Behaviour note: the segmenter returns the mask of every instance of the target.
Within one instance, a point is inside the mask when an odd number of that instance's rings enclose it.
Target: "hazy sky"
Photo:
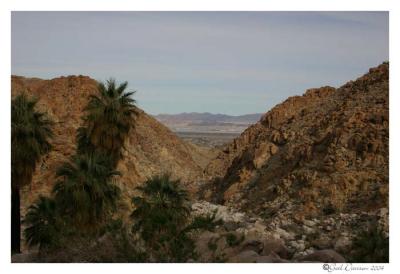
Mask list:
[[[224,113],[233,115],[266,111],[289,96],[301,94],[308,88],[330,85],[337,87],[365,73],[369,68],[389,59],[388,44],[388,12],[382,12],[12,12],[12,74],[49,79],[64,75],[87,75],[97,80],[104,80],[112,76],[119,81],[128,81],[130,89],[137,90],[136,98],[141,108],[152,114],[165,113],[200,112]]]

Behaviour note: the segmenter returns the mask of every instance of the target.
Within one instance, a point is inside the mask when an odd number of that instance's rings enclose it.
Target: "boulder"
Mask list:
[[[202,233],[198,236],[198,237],[195,244],[196,246],[196,251],[200,256],[199,261],[204,262],[208,262],[212,261],[213,256],[217,249],[222,249],[225,247],[220,245],[226,242],[224,241],[220,241],[220,234],[207,231]],[[212,249],[211,246],[215,246],[215,250]]]
[[[278,233],[282,239],[287,240],[294,240],[295,238],[294,234],[292,233],[290,233],[283,229],[278,227],[276,230],[276,233]]]
[[[240,253],[235,256],[228,259],[228,262],[233,263],[256,263],[257,261],[260,257],[258,253],[252,250],[247,250]]]
[[[29,253],[25,253],[13,254],[11,258],[11,262],[14,263],[29,263],[34,262],[37,257],[38,259],[38,253],[36,252],[27,252]]]
[[[303,229],[305,234],[311,234],[315,233],[315,229],[305,225],[303,225]]]
[[[247,250],[242,252],[235,256],[229,259],[228,262],[233,263],[286,263],[290,261],[288,261],[280,258],[277,254],[273,253],[267,256],[261,256],[255,252],[251,250]]]
[[[284,242],[280,239],[269,238],[263,241],[263,249],[261,253],[261,255],[266,256],[268,256],[272,254],[276,254],[280,257],[286,259],[288,259],[289,255],[289,251],[284,244]]]
[[[305,225],[309,227],[312,227],[316,225],[316,222],[311,220],[305,220],[303,221],[304,225]]]
[[[352,242],[350,238],[349,237],[341,236],[336,241],[334,247],[335,250],[339,252],[345,252],[349,250],[350,247],[351,249]]]
[[[226,222],[223,224],[224,228],[228,231],[233,231],[239,228],[240,226],[240,224],[236,222],[231,221],[227,221],[229,222]]]
[[[333,250],[329,249],[325,250],[322,250],[316,251],[308,255],[299,258],[299,261],[305,262],[305,261],[309,262],[313,262],[334,263],[344,263],[346,262],[343,256],[340,255],[340,254]]]
[[[287,260],[282,259],[277,255],[273,253],[271,255],[265,256],[260,256],[256,258],[256,263],[289,263],[289,261]]]
[[[311,241],[311,245],[317,249],[323,250],[321,249],[327,249],[331,248],[333,244],[332,243],[331,239],[330,239],[326,237],[322,237]]]
[[[259,254],[260,253],[262,252],[263,248],[263,244],[260,240],[252,239],[248,239],[244,241],[242,245],[241,250],[245,251],[246,250],[250,250],[254,251]]]

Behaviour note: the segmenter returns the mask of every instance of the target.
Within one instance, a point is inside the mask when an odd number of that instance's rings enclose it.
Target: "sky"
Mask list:
[[[135,96],[139,106],[150,114],[192,112],[206,112],[236,115],[265,112],[290,96],[303,94],[306,89],[328,85],[337,87],[366,73],[369,69],[389,59],[389,14],[385,12],[12,12],[12,74],[47,79],[70,75],[86,75],[100,81],[115,78],[118,82],[128,81],[130,90],[137,90]]]

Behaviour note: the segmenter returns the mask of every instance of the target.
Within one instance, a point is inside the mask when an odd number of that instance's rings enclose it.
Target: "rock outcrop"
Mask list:
[[[247,233],[255,234],[259,242],[274,239],[280,240],[291,256],[289,260],[331,262],[343,262],[344,258],[340,254],[346,255],[348,259],[353,259],[355,239],[367,229],[377,226],[387,240],[389,230],[388,225],[389,105],[389,63],[383,63],[355,81],[351,81],[339,88],[325,87],[307,90],[303,96],[291,97],[265,114],[258,123],[250,127],[231,143],[227,145],[207,167],[205,171],[211,182],[203,186],[200,194],[202,198],[245,213],[245,216],[254,216],[258,218],[254,226],[239,225],[238,230],[243,232],[247,239]],[[253,261],[260,259],[254,253],[236,254],[232,260]],[[272,256],[260,250],[260,245],[253,244],[251,250],[261,256]]]
[[[213,182],[203,189],[202,195],[208,200],[238,207],[245,211],[265,215],[287,212],[295,216],[298,220],[336,212],[347,213],[376,210],[388,206],[388,180],[389,98],[389,63],[383,63],[355,81],[351,81],[339,88],[325,87],[307,90],[304,95],[291,97],[265,114],[258,123],[250,127],[230,144],[225,147],[207,167],[205,172],[210,178],[214,178]]]

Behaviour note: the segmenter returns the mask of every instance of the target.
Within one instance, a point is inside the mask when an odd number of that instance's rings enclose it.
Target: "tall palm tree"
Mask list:
[[[110,160],[111,167],[116,167],[118,162],[122,157],[121,150],[124,146],[125,139],[129,133],[130,129],[134,127],[135,118],[138,113],[136,106],[136,102],[132,97],[135,92],[126,92],[127,82],[123,83],[117,87],[115,80],[111,79],[104,83],[98,84],[98,94],[90,96],[89,102],[85,109],[88,114],[83,118],[84,122],[82,127],[78,129],[77,140],[78,138],[78,153],[88,152],[91,153],[95,152],[99,153],[106,154]]]
[[[57,216],[56,205],[54,200],[46,197],[40,196],[38,200],[34,204],[30,206],[24,220],[24,222],[27,226],[24,231],[25,238],[29,246],[39,246],[39,250],[56,245],[58,238],[59,227],[57,223]]]
[[[183,249],[183,242],[188,242],[186,235],[181,233],[187,224],[190,211],[188,195],[187,191],[180,187],[180,180],[171,180],[169,175],[163,175],[154,177],[145,182],[143,186],[136,188],[141,192],[141,196],[131,198],[135,208],[130,217],[134,220],[133,231],[139,233],[148,246],[156,255],[160,260],[168,260],[168,256],[174,259],[179,251]],[[178,245],[181,248],[177,249]]]
[[[74,226],[84,230],[89,230],[97,228],[116,207],[116,201],[120,194],[120,190],[113,180],[115,176],[120,174],[107,164],[107,160],[104,156],[96,154],[77,154],[69,161],[64,163],[56,172],[58,179],[53,189],[58,210],[65,220]]]
[[[11,137],[12,148],[11,155],[11,174],[12,196],[12,253],[20,253],[21,224],[20,215],[20,187],[31,183],[33,173],[40,158],[50,150],[51,146],[49,140],[53,135],[51,130],[52,122],[46,118],[46,114],[34,110],[38,100],[34,98],[28,98],[24,93],[12,100],[11,121],[12,126]]]

